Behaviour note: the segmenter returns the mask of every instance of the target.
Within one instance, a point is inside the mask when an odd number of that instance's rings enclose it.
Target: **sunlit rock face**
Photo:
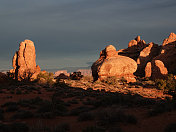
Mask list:
[[[20,81],[26,79],[32,80],[35,79],[40,72],[40,67],[37,65],[36,67],[36,56],[34,43],[30,40],[26,40],[22,42],[21,42],[19,46],[19,49],[15,54],[12,61],[12,65],[14,69],[13,68],[10,72],[15,74],[15,79],[19,80]]]
[[[150,63],[152,64],[147,64],[145,68],[145,77],[151,77],[153,80],[162,78],[160,79],[166,78],[167,74],[176,74],[176,43],[176,35],[173,33],[171,33],[168,38],[164,39],[163,43],[161,47],[159,55],[153,58],[151,62]],[[148,74],[148,71],[152,72],[150,73],[152,74]]]
[[[92,73],[94,80],[95,81],[99,79],[99,80],[103,80],[108,77],[112,76],[116,76],[118,78],[124,77],[128,82],[135,82],[136,80],[134,75],[133,74],[137,69],[137,63],[132,59],[128,57],[124,56],[118,55],[118,52],[117,52],[115,47],[111,45],[110,45],[105,48],[105,49],[100,52],[100,58],[95,62],[93,64],[91,68],[92,69]]]
[[[158,55],[160,51],[160,46],[157,46],[159,45],[153,43],[152,41],[151,43],[147,44],[147,47],[146,47],[141,51],[139,56],[137,60],[138,68],[135,74],[135,75],[140,76],[145,76],[145,68],[148,62],[152,61],[152,59]]]
[[[144,40],[143,39],[142,41],[140,36],[138,36],[133,40],[131,40],[128,44],[128,48],[119,50],[118,53],[120,55],[129,57],[135,60],[136,62],[138,57],[139,57],[140,53],[144,48],[148,46]]]

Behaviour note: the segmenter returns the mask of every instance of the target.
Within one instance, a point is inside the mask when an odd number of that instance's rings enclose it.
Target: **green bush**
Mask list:
[[[118,80],[117,77],[113,76],[109,77],[108,77],[103,81],[106,83],[110,85],[114,85],[118,84]]]
[[[54,83],[53,79],[54,81],[53,73],[47,73],[49,72],[42,73],[42,71],[39,75],[38,73],[37,79],[38,83],[43,84],[53,85]]]
[[[176,88],[175,90],[176,86],[176,80],[174,79],[174,75],[173,74],[169,74],[166,80],[162,79],[156,79],[155,81],[156,85],[159,90],[163,90],[164,92],[169,93],[175,92]]]

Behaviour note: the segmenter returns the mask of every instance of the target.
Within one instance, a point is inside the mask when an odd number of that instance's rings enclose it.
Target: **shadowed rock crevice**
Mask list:
[[[166,78],[166,75],[169,74],[175,74],[176,72],[175,68],[176,66],[176,38],[176,34],[172,33],[171,33],[168,38],[165,39],[162,44],[160,52],[158,56],[154,57],[153,58],[151,62],[151,67],[150,64],[147,64],[145,70],[145,77],[150,77],[154,80],[157,79],[161,79]],[[149,76],[150,75],[146,72],[151,72],[151,75]],[[148,63],[150,63],[149,61]]]

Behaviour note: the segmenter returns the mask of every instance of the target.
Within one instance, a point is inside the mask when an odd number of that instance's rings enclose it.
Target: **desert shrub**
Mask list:
[[[23,93],[22,92],[20,89],[17,89],[16,91],[16,95],[17,93],[18,95]]]
[[[58,86],[62,87],[63,88],[69,87],[68,86],[65,81],[64,79],[59,79],[59,77],[56,81],[55,85]]]
[[[97,113],[97,116],[98,120],[102,126],[107,125],[111,125],[117,122],[128,123],[132,124],[136,124],[137,122],[137,120],[135,116],[126,114],[123,112],[113,108],[109,108],[102,110],[103,111]]]
[[[62,123],[60,124],[54,128],[53,132],[66,132],[70,131],[70,125],[67,123]]]
[[[111,132],[123,132],[121,128],[119,127],[111,127],[111,129],[110,127],[108,131]]]
[[[105,132],[105,129],[100,127],[94,126],[89,126],[85,128],[81,131],[84,132]]]
[[[50,102],[48,101],[46,101],[42,103],[39,107],[37,111],[38,113],[42,113],[51,112],[53,109],[53,104]]]
[[[3,116],[4,110],[2,109],[0,109],[0,120],[3,120],[4,118],[4,114]]]
[[[19,108],[16,102],[8,102],[4,104],[3,103],[2,107],[6,107],[6,110],[4,111],[9,112],[13,112],[18,110]]]
[[[0,131],[3,132],[28,132],[29,130],[29,128],[26,124],[22,123],[18,123],[6,124],[0,123]]]
[[[167,125],[164,131],[165,132],[175,132],[176,130],[176,123],[172,123],[172,124]]]
[[[33,125],[30,125],[30,132],[52,132],[50,127],[45,124],[40,120],[36,120],[38,121],[35,121]]]
[[[80,80],[83,76],[83,74],[82,76],[80,71],[76,72],[72,72],[74,73],[70,74],[70,79],[75,80]]]
[[[29,111],[21,110],[22,111],[17,111],[17,113],[15,113],[12,117],[12,119],[25,119],[32,118],[33,117],[33,113]]]
[[[82,106],[75,108],[70,111],[70,115],[75,115],[73,116],[78,115],[81,113],[86,112],[92,110],[92,108],[90,107],[85,106]]]
[[[37,113],[36,112],[35,117],[37,117],[45,119],[51,119],[55,117],[53,116],[55,116],[53,112],[45,112],[43,113]]]
[[[167,83],[166,80],[160,79],[156,79],[155,82],[157,86],[157,89],[162,90],[164,90],[165,89],[167,84],[165,83]]]
[[[79,103],[78,100],[74,99],[71,100],[67,102],[73,104],[78,104]]]
[[[118,84],[118,80],[117,77],[113,76],[109,77],[108,77],[104,80],[102,81],[110,85],[114,85]]]
[[[53,79],[54,81],[54,78],[53,73],[43,72],[45,73],[40,72],[42,73],[38,74],[37,79],[38,83],[43,84],[53,85],[54,83]]]
[[[123,77],[120,78],[120,82],[122,82],[124,84],[128,83],[127,82],[127,80]]]
[[[175,90],[176,86],[176,80],[174,79],[174,75],[170,74],[169,74],[166,80],[162,79],[156,79],[155,81],[157,88],[164,91],[165,92],[170,94],[175,93],[176,89]]]
[[[36,105],[38,106],[39,105],[43,103],[45,101],[39,97],[35,97],[37,98],[27,99],[22,99],[18,101],[18,105],[19,105],[23,107],[30,107]]]
[[[91,76],[84,76],[81,80],[89,82],[92,82],[93,81],[93,77]]]
[[[149,110],[148,114],[150,115],[148,116],[155,116],[162,113],[174,110],[176,108],[176,104],[175,100],[170,100],[172,101],[165,101],[159,102],[153,106],[154,107],[150,110]]]
[[[84,113],[80,113],[78,117],[78,121],[89,121],[94,119],[94,116],[92,112],[82,112]]]

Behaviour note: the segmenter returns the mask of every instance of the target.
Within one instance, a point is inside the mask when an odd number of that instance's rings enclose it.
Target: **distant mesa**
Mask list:
[[[37,76],[40,72],[40,67],[37,65],[36,67],[36,56],[34,43],[30,40],[24,40],[24,41],[20,43],[19,48],[19,49],[15,54],[12,61],[13,69],[9,71],[11,72],[9,73],[13,73],[15,75],[14,77],[15,79],[20,81],[23,80],[27,79],[31,80],[36,79]]]
[[[65,79],[69,77],[70,75],[74,73],[74,72],[70,72],[70,73],[66,70],[59,70],[54,73],[54,78],[60,79],[59,78],[63,79],[64,78]],[[92,73],[91,69],[79,69],[76,71],[75,72],[81,72],[81,75],[86,76],[91,76],[92,74]]]
[[[134,75],[133,74],[137,69],[137,63],[132,59],[131,58],[119,55],[118,54],[115,47],[112,45],[110,45],[105,48],[105,49],[100,52],[100,58],[95,62],[93,64],[91,68],[92,69],[92,73],[94,80],[95,81],[99,79],[99,80],[103,80],[108,77],[112,76],[116,76],[118,78],[124,77],[128,82],[135,82],[136,80]]]
[[[81,72],[81,75],[86,76],[91,76],[92,74],[92,73],[91,69],[78,69],[77,72]]]
[[[58,77],[61,73],[63,76],[63,74],[67,76],[69,76],[69,72],[68,74],[67,70],[58,70],[60,71],[57,71],[54,73],[54,77]]]

